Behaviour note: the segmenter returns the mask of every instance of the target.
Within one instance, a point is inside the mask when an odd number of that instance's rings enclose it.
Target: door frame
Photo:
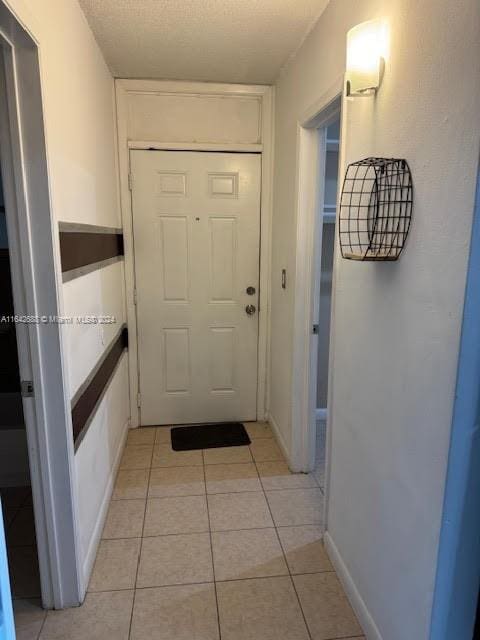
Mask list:
[[[52,219],[43,111],[38,42],[21,24],[5,3],[0,2],[0,84],[0,129],[3,143],[0,152],[15,311],[16,315],[38,318],[61,315],[58,293],[61,284],[57,233]],[[67,392],[61,328],[60,324],[40,321],[16,324],[20,379],[33,381],[34,394],[23,399],[35,521],[42,601],[45,608],[60,608],[79,605],[83,591],[78,543],[78,526],[72,429],[69,397]]]
[[[294,472],[311,472],[315,464],[316,412],[317,380],[317,354],[318,340],[313,333],[314,320],[318,315],[318,289],[323,225],[319,224],[319,211],[323,206],[325,167],[326,127],[340,114],[339,168],[343,166],[344,150],[344,76],[342,75],[303,115],[297,124],[296,247],[296,264],[293,347],[292,406],[291,421],[292,427],[291,456],[291,467]],[[337,242],[335,240],[332,280],[329,369],[328,376],[328,406],[331,406],[334,360],[335,297]],[[326,431],[326,457],[324,522],[326,527],[328,496],[331,432],[332,419],[331,412],[327,412]],[[339,236],[337,224],[335,239]]]
[[[269,404],[268,374],[270,345],[269,327],[270,321],[271,244],[273,176],[274,106],[274,87],[263,85],[219,84],[215,83],[116,79],[116,90],[117,138],[118,167],[124,242],[127,320],[129,328],[129,369],[131,420],[131,427],[139,427],[138,388],[138,350],[136,310],[134,296],[135,284],[132,201],[129,185],[130,164],[129,151],[141,149],[228,152],[253,152],[261,154],[260,250],[260,264],[258,334],[257,389],[257,420],[266,420]],[[261,103],[259,143],[206,143],[148,140],[130,140],[127,133],[128,111],[128,92],[171,95],[186,94],[193,96],[258,97]]]
[[[455,398],[439,548],[430,634],[430,640],[472,640],[478,603],[480,579],[480,513],[478,506],[480,495],[480,434],[479,430],[480,410],[480,178],[480,166],[477,172],[476,194],[465,295]]]

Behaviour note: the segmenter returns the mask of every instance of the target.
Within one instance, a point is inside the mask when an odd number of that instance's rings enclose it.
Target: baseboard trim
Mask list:
[[[276,422],[272,415],[268,412],[267,419],[272,429],[290,470],[294,473],[303,473],[305,470],[302,468],[297,466],[293,463],[292,458],[291,452],[287,446]]]
[[[346,566],[335,544],[328,531],[324,535],[324,545],[330,559],[344,588],[346,594],[364,632],[367,640],[383,640],[381,635]]]
[[[327,408],[317,408],[316,411],[316,420],[322,420],[326,421],[327,417]]]
[[[85,596],[96,557],[111,498],[119,465],[124,448],[130,424],[130,419],[128,419],[123,426],[122,435],[119,441],[119,445],[116,452],[114,462],[111,469],[108,481],[95,526],[84,561],[82,569],[83,577],[82,601]]]
[[[279,444],[283,454],[289,466],[291,465],[290,453],[285,443],[278,426],[273,417],[269,412],[267,415],[267,420],[271,427],[273,431],[276,438],[278,444]]]

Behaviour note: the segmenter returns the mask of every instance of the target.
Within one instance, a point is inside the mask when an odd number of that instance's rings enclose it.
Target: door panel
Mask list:
[[[160,219],[160,228],[156,230],[159,234],[159,243],[161,246],[163,281],[163,295],[164,301],[188,301],[188,284],[189,280],[188,267],[188,223],[186,217],[166,217],[162,216]]]
[[[258,314],[248,315],[244,309],[249,303],[258,308],[260,224],[260,155],[252,154],[158,151],[131,151],[133,219],[137,300],[139,375],[141,424],[169,424],[256,419]],[[255,287],[255,296],[245,293],[248,286]]]
[[[189,332],[188,328],[164,328],[164,335],[165,373],[165,391],[169,393],[188,393],[191,389],[190,360],[190,347]]]
[[[210,356],[210,374],[211,391],[226,391],[233,392],[235,387],[234,381],[235,365],[235,327],[212,327],[210,330],[210,346],[209,350]]]
[[[236,253],[236,226],[234,218],[210,218],[210,248],[211,252],[210,261],[210,274],[211,302],[234,302],[235,269]]]

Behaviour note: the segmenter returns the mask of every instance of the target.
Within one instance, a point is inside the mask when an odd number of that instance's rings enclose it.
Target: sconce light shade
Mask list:
[[[347,66],[346,70],[347,96],[362,96],[375,94],[380,84],[383,70],[387,44],[387,30],[386,23],[381,20],[372,20],[358,25],[349,30],[347,37]]]

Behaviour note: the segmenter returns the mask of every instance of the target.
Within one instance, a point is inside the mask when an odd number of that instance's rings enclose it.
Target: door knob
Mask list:
[[[255,287],[252,286],[248,286],[246,289],[246,293],[249,295],[253,295],[257,292],[256,291]]]
[[[256,308],[254,305],[250,304],[245,307],[246,314],[248,315],[252,315],[256,312]]]

